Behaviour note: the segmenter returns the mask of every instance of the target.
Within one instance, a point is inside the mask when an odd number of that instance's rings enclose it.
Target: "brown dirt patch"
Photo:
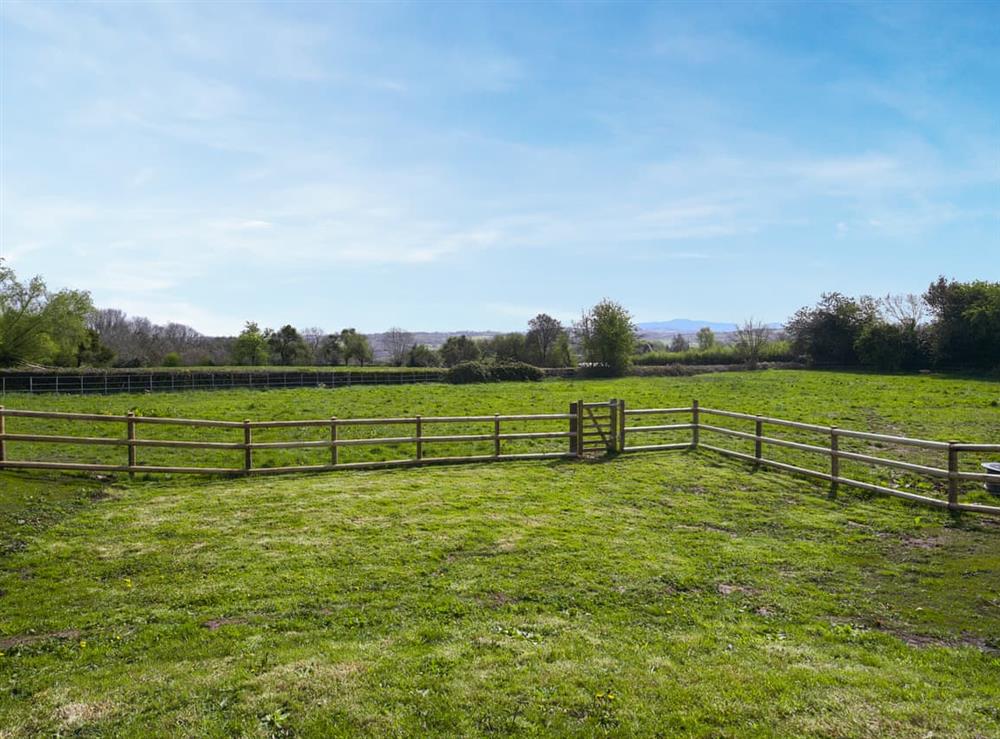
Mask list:
[[[34,634],[14,635],[6,637],[0,637],[0,649],[9,649],[15,647],[28,645],[51,639],[77,639],[81,634],[80,630],[71,629],[55,632],[51,632],[39,634]]]
[[[233,625],[239,625],[248,623],[248,619],[244,617],[222,617],[224,618],[212,619],[203,623],[202,626],[210,631],[214,631],[224,626]]]
[[[728,596],[733,594],[748,595],[755,595],[758,591],[749,587],[731,584],[718,583],[716,587],[717,591],[724,596]]]
[[[494,608],[501,608],[512,604],[518,602],[518,598],[502,592],[497,591],[486,594],[482,599],[483,603],[488,606]]]

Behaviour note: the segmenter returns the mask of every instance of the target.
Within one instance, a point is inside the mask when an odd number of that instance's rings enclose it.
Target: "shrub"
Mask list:
[[[491,367],[490,363],[479,361],[468,361],[458,363],[449,369],[446,376],[448,382],[456,384],[462,384],[482,382],[488,382],[492,380]]]
[[[491,365],[491,374],[493,379],[497,381],[540,381],[545,377],[544,372],[539,368],[527,363],[518,361],[508,361],[504,362],[498,362]]]
[[[521,362],[501,362],[470,361],[460,363],[449,369],[446,377],[449,382],[459,384],[500,381],[537,381],[543,379],[545,373],[535,366]]]
[[[183,364],[180,355],[176,352],[170,352],[163,357],[162,366],[167,367],[179,367]]]
[[[925,347],[926,343],[919,328],[907,325],[892,324],[880,321],[864,327],[855,343],[855,348],[862,366],[884,371],[912,370],[928,365],[928,353]]]

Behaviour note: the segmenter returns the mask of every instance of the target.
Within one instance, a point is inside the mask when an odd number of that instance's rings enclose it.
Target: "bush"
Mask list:
[[[164,356],[161,365],[164,367],[179,367],[183,364],[180,355],[176,352],[170,352]]]
[[[883,371],[912,370],[927,366],[929,359],[924,338],[917,327],[879,322],[865,326],[855,343],[855,350],[863,366]]]
[[[535,366],[521,362],[499,362],[469,361],[460,363],[449,369],[446,378],[449,382],[456,384],[462,384],[501,381],[537,381],[543,379],[545,373]]]
[[[491,374],[493,379],[497,381],[539,381],[543,379],[545,375],[543,371],[537,367],[527,363],[518,361],[507,361],[505,362],[498,362],[491,365]]]
[[[482,382],[488,382],[492,380],[491,366],[489,363],[480,361],[468,361],[458,363],[449,369],[446,376],[448,382],[456,384],[462,384]]]

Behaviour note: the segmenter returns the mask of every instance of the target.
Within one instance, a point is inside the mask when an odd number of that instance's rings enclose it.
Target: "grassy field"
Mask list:
[[[97,735],[288,736],[530,733],[731,736],[995,736],[1000,729],[1000,521],[969,515],[960,516],[845,490],[832,502],[818,485],[779,473],[757,472],[706,453],[635,454],[594,462],[515,463],[238,480],[215,479],[93,480],[79,476],[0,473],[0,736],[69,733]],[[246,391],[108,397],[6,397],[6,406],[226,419],[560,411],[573,399],[625,398],[631,407],[682,405],[697,397],[704,405],[929,438],[998,441],[1000,385],[986,381],[801,372],[764,372],[527,385],[362,387],[338,390]]]

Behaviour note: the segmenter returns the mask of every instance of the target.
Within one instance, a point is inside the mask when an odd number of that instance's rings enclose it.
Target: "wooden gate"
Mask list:
[[[578,456],[607,454],[621,451],[621,426],[623,402],[615,399],[603,402],[585,402],[581,400],[570,404],[570,431],[574,433],[570,440],[570,451]]]

